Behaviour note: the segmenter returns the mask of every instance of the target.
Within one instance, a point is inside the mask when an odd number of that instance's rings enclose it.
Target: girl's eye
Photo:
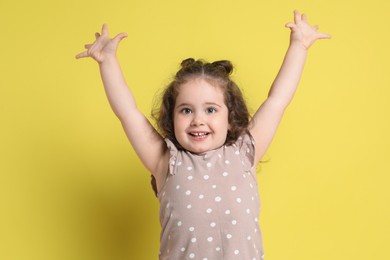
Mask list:
[[[188,114],[192,113],[192,110],[188,108],[184,108],[180,111],[184,114]]]
[[[210,107],[208,108],[207,109],[207,113],[214,113],[218,111],[213,107]]]

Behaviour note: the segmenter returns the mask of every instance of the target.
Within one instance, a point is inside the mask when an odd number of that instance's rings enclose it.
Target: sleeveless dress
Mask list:
[[[194,154],[188,151],[178,150],[170,140],[165,140],[170,151],[169,172],[165,182],[158,195],[160,206],[161,237],[159,259],[164,260],[198,259],[203,260],[228,260],[232,259],[249,260],[259,260],[263,259],[262,239],[258,219],[260,211],[260,203],[256,178],[256,167],[254,163],[254,140],[248,133],[238,138],[234,145],[228,145],[200,154]]]

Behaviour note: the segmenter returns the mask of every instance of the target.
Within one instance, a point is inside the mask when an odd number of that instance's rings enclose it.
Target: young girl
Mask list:
[[[102,34],[96,33],[96,42],[85,46],[87,50],[77,55],[76,58],[92,57],[98,62],[102,79],[108,99],[113,110],[121,122],[127,136],[140,159],[155,179],[160,204],[161,240],[159,259],[263,259],[262,239],[258,221],[260,206],[255,171],[256,166],[269,146],[285,110],[292,99],[301,76],[309,47],[318,39],[331,37],[329,35],[317,32],[317,26],[310,26],[305,15],[294,11],[294,21],[285,25],[291,29],[290,44],[281,68],[269,92],[268,97],[251,119],[239,89],[230,78],[233,67],[229,61],[219,61],[208,63],[201,60],[188,59],[184,60],[172,83],[168,86],[164,93],[160,110],[157,116],[158,132],[138,109],[133,96],[125,81],[116,56],[118,43],[128,35],[123,32],[110,40],[107,27],[103,25]]]

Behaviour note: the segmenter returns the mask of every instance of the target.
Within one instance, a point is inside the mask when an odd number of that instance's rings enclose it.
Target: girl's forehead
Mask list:
[[[195,78],[190,80],[189,80],[183,84],[179,87],[177,99],[200,99],[198,98],[205,99],[215,99],[219,100],[224,101],[224,93],[223,88],[206,80],[202,78]]]

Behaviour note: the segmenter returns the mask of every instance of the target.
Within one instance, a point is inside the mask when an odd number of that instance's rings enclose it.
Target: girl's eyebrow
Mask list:
[[[186,107],[190,107],[191,105],[187,103],[182,103],[176,106],[175,107],[175,108]]]
[[[176,109],[184,107],[192,107],[192,105],[188,103],[182,103],[178,105],[174,108]],[[222,107],[222,106],[216,103],[212,102],[207,102],[203,104],[206,106],[213,106]]]
[[[212,102],[207,102],[204,104],[209,106],[210,105],[215,106],[222,107],[222,106],[216,103]]]
[[[216,103],[212,102],[207,102],[203,104],[206,106],[213,106],[222,107],[222,106]],[[192,105],[188,103],[182,103],[178,105],[174,108],[188,107],[191,107]]]

